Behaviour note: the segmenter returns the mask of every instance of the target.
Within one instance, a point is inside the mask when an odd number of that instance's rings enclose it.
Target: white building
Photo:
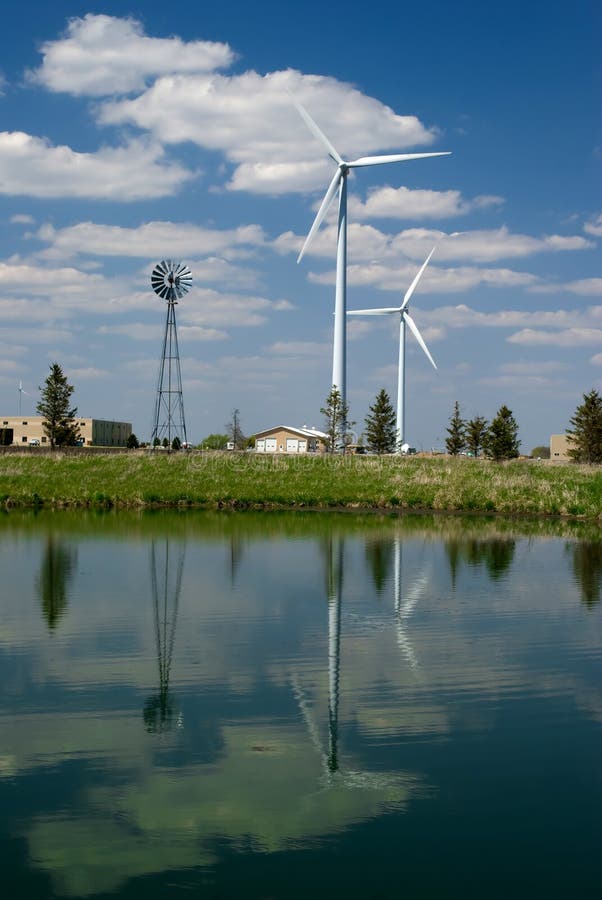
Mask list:
[[[314,428],[304,427],[300,428],[289,426],[279,425],[255,434],[255,450],[259,453],[287,453],[291,454],[312,453],[323,453],[327,449],[328,435]]]

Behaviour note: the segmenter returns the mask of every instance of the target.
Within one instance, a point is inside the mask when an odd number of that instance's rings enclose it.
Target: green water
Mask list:
[[[11,512],[0,518],[0,854],[5,898],[103,897],[136,898],[453,898],[592,897],[600,891],[602,822],[602,544],[600,530],[576,525],[454,517],[195,513],[97,514]]]

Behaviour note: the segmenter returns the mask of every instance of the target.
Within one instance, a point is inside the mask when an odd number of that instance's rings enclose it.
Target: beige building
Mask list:
[[[9,446],[49,446],[50,442],[43,429],[43,416],[24,416],[0,417],[0,445]],[[131,423],[77,417],[76,422],[84,445],[91,446],[124,447],[132,430]]]
[[[288,426],[280,425],[260,432],[255,435],[255,450],[259,453],[286,453],[293,454],[325,452],[329,435],[314,428],[299,428]]]
[[[571,459],[568,452],[571,446],[571,445],[566,434],[559,434],[557,435],[551,435],[550,442],[550,459],[561,460],[567,461]]]

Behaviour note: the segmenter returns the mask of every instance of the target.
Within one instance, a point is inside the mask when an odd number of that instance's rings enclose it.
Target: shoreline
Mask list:
[[[159,455],[125,452],[86,455],[86,451],[39,455],[10,453],[0,455],[0,509],[186,509],[275,511],[280,510],[392,513],[494,515],[575,519],[602,524],[602,467],[571,465],[556,466],[533,460],[518,460],[505,463],[445,457],[281,457],[269,458],[221,452]]]

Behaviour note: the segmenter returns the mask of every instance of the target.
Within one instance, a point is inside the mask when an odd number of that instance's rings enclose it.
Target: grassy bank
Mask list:
[[[89,456],[84,452],[74,455],[0,455],[0,502],[3,506],[96,507],[195,506],[199,507],[304,508],[406,509],[415,510],[494,512],[510,514],[575,516],[602,521],[602,468],[546,465],[540,462],[517,461],[503,465],[465,459],[282,457],[257,457],[250,454],[132,454]]]

